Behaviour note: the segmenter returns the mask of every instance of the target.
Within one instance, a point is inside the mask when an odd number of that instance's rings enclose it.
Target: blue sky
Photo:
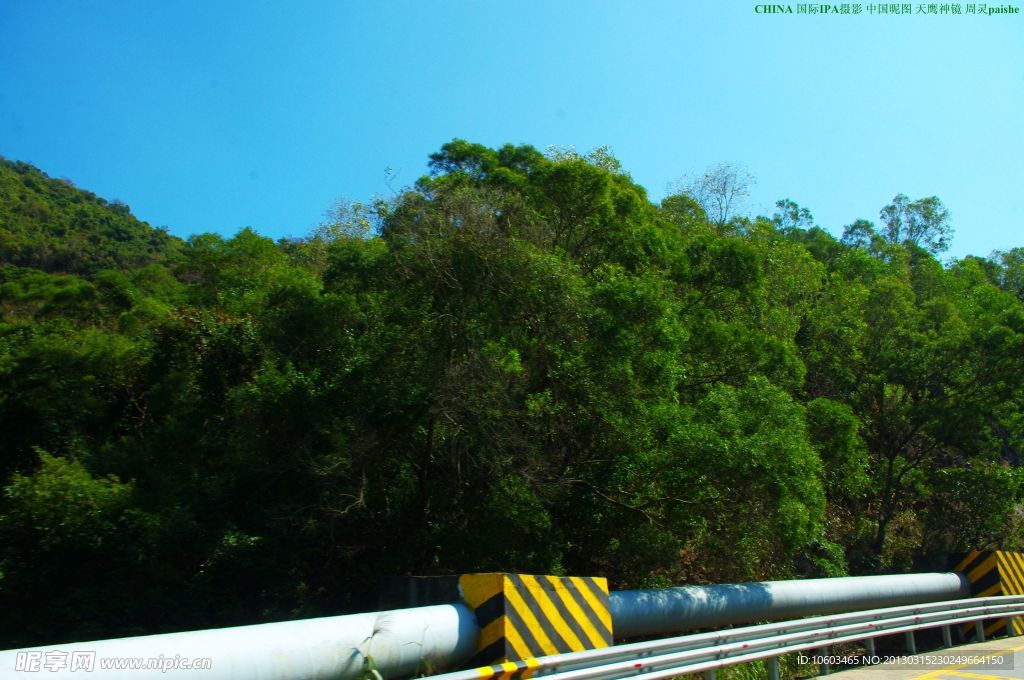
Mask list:
[[[761,15],[753,2],[665,0],[604,1],[346,0],[315,2],[0,0],[0,155],[29,162],[106,197],[126,201],[138,217],[183,236],[206,230],[230,234],[247,225],[270,237],[306,235],[340,195],[356,200],[400,190],[426,171],[427,156],[455,136],[497,147],[505,142],[573,146],[582,151],[608,144],[637,182],[660,200],[669,181],[722,161],[744,165],[758,180],[750,200],[752,211],[769,214],[776,199],[787,197],[811,209],[818,223],[836,233],[859,216],[877,221],[878,210],[901,191],[913,199],[937,194],[951,211],[956,234],[950,255],[981,254],[1024,244],[1024,15]]]

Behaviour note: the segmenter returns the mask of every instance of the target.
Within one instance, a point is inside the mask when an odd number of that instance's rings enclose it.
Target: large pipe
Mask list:
[[[353,679],[372,676],[373,668],[388,679],[422,671],[435,672],[438,668],[465,661],[474,653],[478,630],[472,610],[461,604],[434,606],[216,629],[46,646],[0,652],[0,678],[83,678],[108,680],[151,677],[201,680],[276,680]],[[105,663],[125,664],[137,659],[145,663],[155,662],[156,668],[102,668]],[[91,653],[94,671],[72,670],[71,663],[87,661]],[[63,663],[55,672],[46,672],[49,658]],[[53,652],[65,652],[66,656],[46,656]],[[180,666],[182,659],[190,665],[187,669]],[[28,669],[31,662],[36,672]]]
[[[463,664],[472,656],[479,631],[472,611],[462,603],[218,629],[56,645],[0,652],[0,678],[83,677],[82,669],[72,671],[72,663],[84,653],[93,655],[93,671],[84,675],[94,680],[151,677],[214,680],[312,680],[317,679],[356,680],[376,668],[386,679]],[[928,602],[969,596],[969,584],[962,574],[948,573],[799,580],[611,592],[609,599],[615,638],[622,639],[731,624]],[[37,671],[46,671],[47,653],[65,653],[62,667],[53,672],[32,672],[25,664],[36,664]],[[104,668],[104,662],[128,663],[135,659],[156,661],[158,668]],[[178,659],[193,665],[201,659],[210,659],[209,668],[183,668]]]
[[[667,588],[650,590],[616,591],[609,596],[615,638],[622,639],[773,619],[797,618],[832,613],[871,609],[969,597],[970,585],[966,577],[958,573],[927,573],[917,574],[830,578]]]

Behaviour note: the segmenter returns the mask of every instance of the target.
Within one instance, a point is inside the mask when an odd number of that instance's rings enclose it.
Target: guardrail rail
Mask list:
[[[770,680],[779,678],[778,657],[788,653],[824,648],[839,643],[865,641],[868,656],[874,656],[874,638],[901,633],[905,636],[909,653],[916,653],[914,631],[942,627],[944,646],[952,646],[950,626],[974,622],[977,638],[984,641],[983,620],[1024,615],[1024,596],[995,596],[895,607],[757,625],[621,645],[600,649],[547,656],[522,662],[471,669],[431,676],[431,680],[486,680],[506,673],[563,680],[608,680],[642,675],[646,679],[668,678],[687,673],[702,673],[713,679],[716,669],[766,659]]]

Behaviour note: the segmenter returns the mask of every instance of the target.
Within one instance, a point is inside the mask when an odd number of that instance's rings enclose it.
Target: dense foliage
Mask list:
[[[181,242],[134,219],[124,204],[106,202],[22,163],[0,164],[0,612],[0,647],[247,623],[367,608],[378,576],[495,570],[609,576],[613,588],[901,570],[919,553],[989,547],[1018,548],[1024,479],[1019,464],[1024,346],[1024,257],[1021,250],[943,263],[934,257],[949,240],[948,215],[938,199],[897,198],[881,212],[882,229],[860,219],[837,241],[792,201],[781,201],[773,218],[710,218],[698,197],[680,192],[655,205],[607,152],[543,154],[527,146],[492,149],[456,140],[430,158],[430,175],[393,200],[346,207],[308,239],[274,242],[247,229],[228,239],[208,233]]]

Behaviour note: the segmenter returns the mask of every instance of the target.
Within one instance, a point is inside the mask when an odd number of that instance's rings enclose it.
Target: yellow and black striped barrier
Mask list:
[[[496,679],[494,680],[510,680],[514,678],[530,678],[539,665],[539,661],[535,658],[526,658],[528,659],[517,661],[507,661],[500,664],[479,667],[475,670],[480,674],[480,680]]]
[[[607,647],[612,644],[612,623],[610,614],[607,582],[606,578],[544,576],[498,573],[462,575],[458,582],[463,599],[474,611],[480,631],[476,653],[471,663],[480,664],[481,678],[502,677],[531,677],[536,657],[547,655]]]
[[[1001,595],[1024,595],[1024,554],[1015,552],[1001,551],[971,551],[951,556],[954,565],[953,571],[964,573],[971,585],[971,597],[987,597]],[[1024,617],[1013,617],[1009,619],[998,619],[987,624],[984,632],[987,637],[1005,626],[1008,635],[1024,635]],[[974,629],[973,623],[964,627],[965,635]]]

